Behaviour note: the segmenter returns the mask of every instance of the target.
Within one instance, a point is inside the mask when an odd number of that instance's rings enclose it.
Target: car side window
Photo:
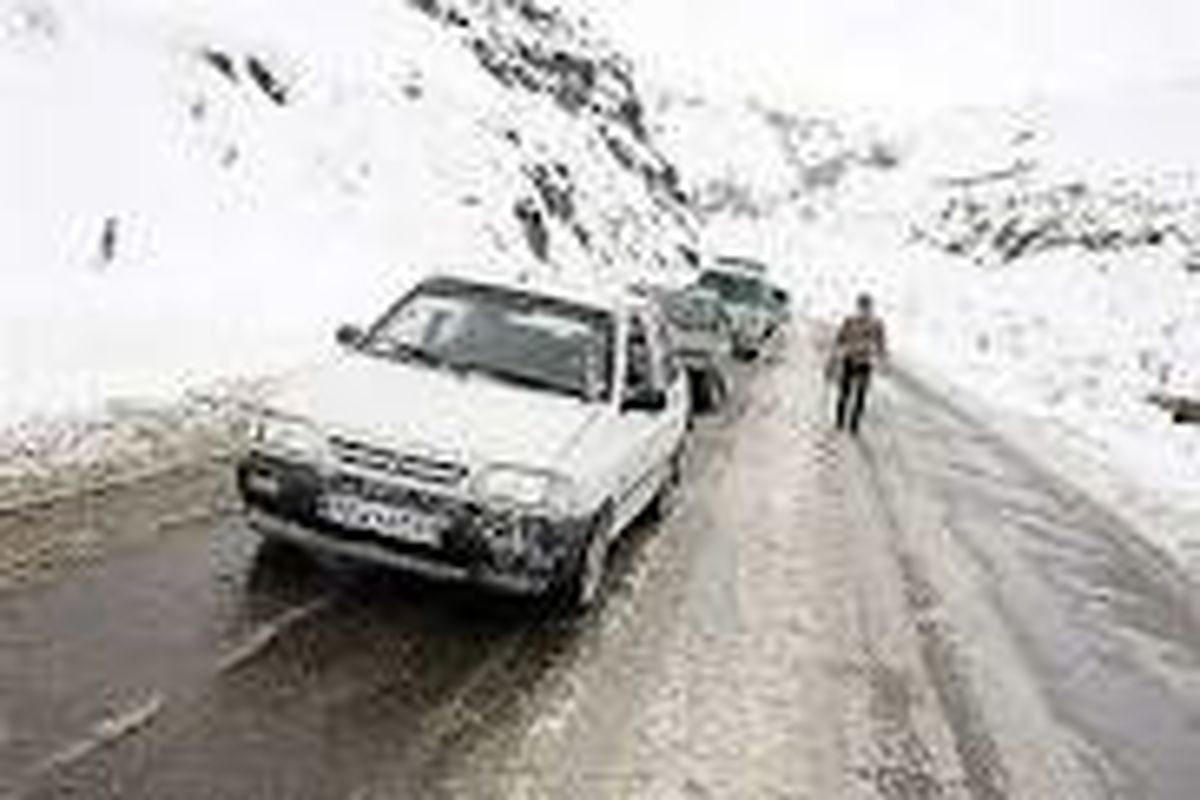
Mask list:
[[[639,315],[630,316],[628,336],[626,344],[626,368],[625,389],[627,393],[636,393],[654,387],[654,373],[650,343],[645,324]]]

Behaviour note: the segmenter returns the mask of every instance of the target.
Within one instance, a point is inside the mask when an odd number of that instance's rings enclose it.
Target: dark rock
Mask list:
[[[270,68],[257,56],[252,55],[245,58],[247,73],[256,85],[271,101],[280,106],[287,105],[289,98],[289,92],[286,86]]]
[[[1149,396],[1148,400],[1171,415],[1172,421],[1176,424],[1183,424],[1196,425],[1200,424],[1200,399],[1178,395],[1174,395],[1163,393],[1156,393]]]
[[[514,205],[514,214],[524,231],[530,250],[536,258],[543,261],[547,260],[549,253],[549,233],[543,213],[538,207],[535,201],[529,198],[523,198]]]
[[[1200,424],[1200,401],[1192,400],[1182,400],[1173,411],[1172,416],[1173,422],[1177,424]]]
[[[237,82],[239,78],[235,61],[230,55],[223,51],[213,48],[206,48],[200,52],[201,58],[210,66],[230,81]]]
[[[104,219],[102,226],[99,244],[99,264],[101,268],[110,264],[115,260],[117,252],[119,225],[118,217],[110,216]]]

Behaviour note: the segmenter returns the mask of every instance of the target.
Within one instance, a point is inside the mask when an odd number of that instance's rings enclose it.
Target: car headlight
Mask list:
[[[493,466],[482,471],[474,482],[475,495],[486,505],[545,511],[562,514],[568,513],[571,504],[572,484],[566,477],[551,472],[506,466]]]
[[[264,414],[256,421],[253,431],[253,441],[256,446],[268,453],[303,458],[316,458],[322,453],[324,444],[322,436],[314,426],[304,420],[272,414]]]

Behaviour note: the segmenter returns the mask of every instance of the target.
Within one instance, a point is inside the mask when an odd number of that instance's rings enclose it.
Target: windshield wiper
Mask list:
[[[388,342],[382,347],[377,344],[374,348],[369,343],[365,349],[369,353],[387,358],[415,361],[434,368],[440,368],[447,365],[446,359],[434,352],[419,346],[396,342]]]

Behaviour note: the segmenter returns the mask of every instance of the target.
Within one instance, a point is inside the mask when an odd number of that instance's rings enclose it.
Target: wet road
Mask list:
[[[348,566],[321,570],[264,552],[227,511],[228,491],[205,472],[152,490],[0,524],[26,538],[66,527],[133,542],[109,556],[0,595],[0,795],[24,798],[488,798],[495,797],[1116,798],[1191,800],[1200,795],[1200,630],[1197,586],[1109,514],[935,394],[900,374],[881,382],[865,435],[857,442],[829,431],[818,355],[803,329],[780,357],[756,371],[732,411],[698,427],[684,502],[665,524],[636,528],[615,555],[605,603],[580,620],[560,620],[536,607]]]

